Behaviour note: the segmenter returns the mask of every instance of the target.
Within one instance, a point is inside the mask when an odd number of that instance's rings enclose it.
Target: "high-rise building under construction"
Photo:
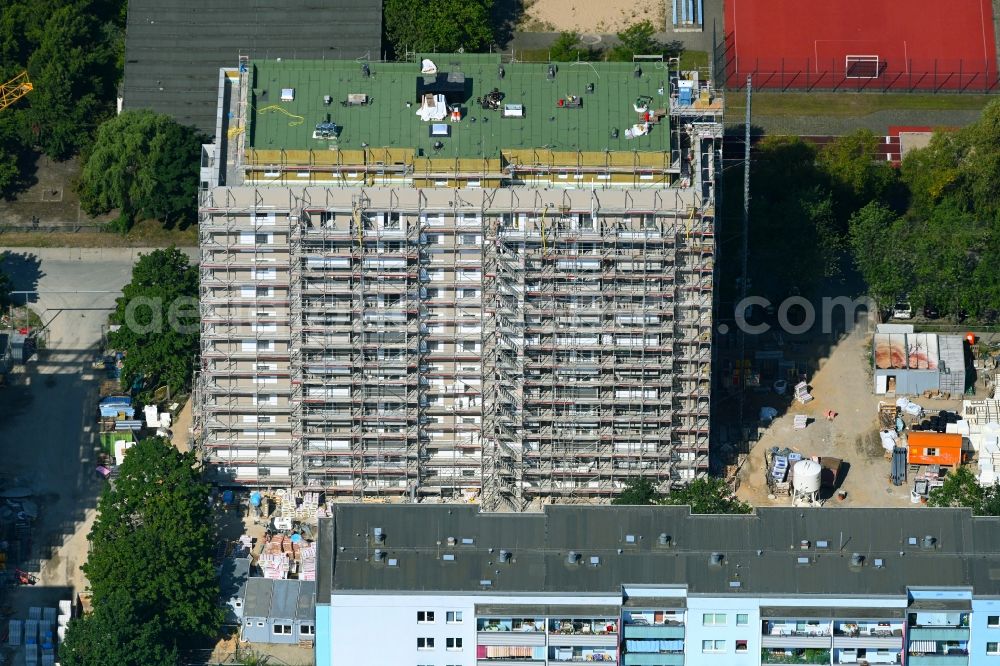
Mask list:
[[[202,344],[195,426],[203,457],[221,484],[322,491],[330,498],[414,501],[480,501],[486,510],[522,510],[539,501],[608,501],[629,477],[647,476],[666,491],[708,471],[716,177],[720,171],[723,99],[704,72],[682,72],[669,62],[533,64],[503,61],[499,56],[455,54],[397,63],[342,61],[247,61],[221,72],[217,137],[203,156],[200,210]]]

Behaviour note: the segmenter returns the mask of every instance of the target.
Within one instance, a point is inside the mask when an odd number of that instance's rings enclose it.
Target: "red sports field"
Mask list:
[[[753,75],[754,87],[813,89],[983,90],[994,88],[997,82],[996,46],[991,0],[784,0],[725,0],[726,12],[725,66],[730,87],[742,87],[748,75]]]

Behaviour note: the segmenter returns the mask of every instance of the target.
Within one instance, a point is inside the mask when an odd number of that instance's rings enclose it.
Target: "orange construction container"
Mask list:
[[[908,451],[908,463],[912,464],[931,465],[935,464],[945,466],[958,467],[962,461],[962,435],[954,434],[918,431],[909,433],[907,437]]]

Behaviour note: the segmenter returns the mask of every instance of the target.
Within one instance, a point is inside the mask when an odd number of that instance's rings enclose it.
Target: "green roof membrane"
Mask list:
[[[361,63],[354,61],[255,61],[249,147],[265,150],[325,150],[334,145],[349,151],[364,148],[420,148],[427,157],[498,157],[500,149],[546,148],[555,151],[669,151],[669,124],[666,116],[644,136],[626,139],[626,131],[640,120],[632,104],[641,96],[651,96],[650,110],[668,108],[667,71],[663,63],[640,63],[641,75],[636,76],[633,63],[557,63],[555,76],[550,79],[547,64],[525,63],[504,63],[504,78],[499,78],[499,57],[476,55],[430,55],[440,73],[461,72],[466,78],[467,101],[462,104],[464,117],[460,122],[438,121],[450,125],[450,137],[431,137],[430,125],[415,114],[419,107],[417,88],[422,76],[419,63],[370,63],[370,76],[364,77]],[[501,111],[484,109],[475,101],[497,88],[505,95],[502,104],[523,104],[524,118],[504,118]],[[343,128],[337,140],[312,138],[316,125],[327,119]],[[371,102],[363,106],[342,106],[351,94],[366,94]],[[575,95],[583,99],[580,107],[558,107],[558,101]],[[281,90],[294,88],[294,101],[281,101]],[[330,105],[323,104],[326,94],[333,98]],[[444,145],[439,150],[433,147],[438,140]],[[593,92],[587,92],[588,84],[593,84]]]

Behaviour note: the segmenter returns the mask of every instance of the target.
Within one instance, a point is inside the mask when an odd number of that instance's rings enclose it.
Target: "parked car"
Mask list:
[[[928,319],[938,319],[940,316],[940,311],[936,306],[932,305],[925,305],[923,309],[923,316]]]
[[[911,319],[913,315],[912,307],[908,301],[898,301],[895,305],[892,311],[892,317],[895,319]]]

